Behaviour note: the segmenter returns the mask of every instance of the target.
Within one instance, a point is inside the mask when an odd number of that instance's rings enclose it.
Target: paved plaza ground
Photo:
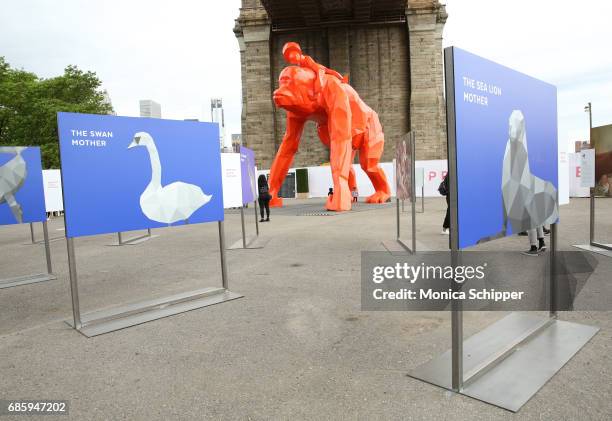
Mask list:
[[[600,326],[600,332],[516,414],[408,377],[408,371],[450,348],[450,315],[446,312],[364,312],[360,310],[360,251],[384,250],[380,241],[395,238],[395,206],[358,206],[357,211],[328,216],[308,215],[323,209],[323,200],[291,201],[282,210],[272,209],[272,222],[260,224],[262,238],[269,240],[264,249],[228,251],[229,287],[245,297],[88,339],[63,323],[72,316],[65,240],[51,243],[53,263],[58,280],[0,290],[0,399],[69,399],[71,420],[264,419],[317,419],[612,420],[612,312],[580,311],[559,314],[562,319]],[[136,246],[108,247],[117,237],[108,235],[75,239],[81,303],[84,312],[221,284],[216,223],[154,230],[161,236]],[[0,265],[2,278],[44,271],[43,246],[27,245],[30,235],[28,225],[0,227]],[[588,241],[588,199],[574,199],[560,210],[559,247],[562,251]],[[439,234],[446,204],[443,199],[425,199],[425,213],[417,214],[417,236],[420,246],[434,251],[447,249],[448,238]],[[599,264],[584,292],[611,297],[612,258],[598,256]],[[464,335],[468,337],[506,314],[499,312],[469,312],[464,315]],[[612,222],[609,218],[612,202],[598,201],[597,237],[612,240]],[[527,248],[527,238],[515,236],[478,246],[483,250],[521,251]],[[237,211],[228,211],[225,224],[228,245],[240,238],[240,220]],[[49,222],[51,236],[62,236],[63,220],[58,217]],[[246,210],[248,231],[254,231],[253,208]],[[408,225],[408,211],[401,216]]]

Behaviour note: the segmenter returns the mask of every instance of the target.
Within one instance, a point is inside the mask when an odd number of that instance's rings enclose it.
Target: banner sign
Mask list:
[[[258,195],[257,188],[256,172],[254,151],[248,148],[240,146],[241,171],[242,187],[242,203],[245,204],[252,202],[257,199]]]
[[[147,118],[67,113],[58,113],[58,120],[66,226],[66,236],[73,237],[155,228],[181,224],[220,221],[224,219],[220,155],[217,124],[192,121],[179,121]]]
[[[241,162],[240,154],[236,153],[221,153],[222,173],[223,195],[223,204],[225,209],[234,208],[239,208],[243,206],[242,197]]]
[[[56,212],[63,211],[63,199],[61,181],[61,171],[57,169],[52,169],[50,170],[43,170],[43,180],[45,203],[47,212]]]
[[[580,183],[581,181],[580,187],[584,187],[589,188],[595,187],[595,149],[582,149],[579,154],[580,158],[580,166],[581,172]]]
[[[46,221],[45,203],[42,178],[42,169],[40,147],[0,146],[0,225],[40,222]]]
[[[568,153],[569,169],[569,193],[570,197],[590,197],[590,189],[581,186],[582,182],[581,169],[581,159],[579,153]]]
[[[412,196],[412,161],[411,152],[412,150],[410,142],[411,137],[410,132],[407,136],[403,136],[397,139],[395,151],[396,153],[396,195],[398,200],[409,200]]]
[[[458,209],[458,248],[462,248],[556,222],[558,218],[558,146],[557,123],[557,90],[554,86],[454,47],[445,49],[447,77],[447,99],[453,102],[455,127],[448,127],[456,149]]]

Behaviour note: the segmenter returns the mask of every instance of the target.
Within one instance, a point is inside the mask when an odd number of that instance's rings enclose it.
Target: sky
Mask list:
[[[241,84],[239,48],[232,29],[239,12],[240,0],[162,0],[3,0],[0,12],[0,54],[13,66],[47,77],[58,76],[69,63],[96,72],[109,94],[118,115],[138,116],[140,99],[152,99],[161,104],[163,118],[210,120],[210,97],[222,97],[224,106],[227,134],[240,132]],[[574,140],[588,140],[588,116],[583,109],[587,102],[592,102],[594,126],[612,123],[612,25],[609,21],[612,14],[612,2],[595,0],[571,3],[571,7],[564,7],[565,2],[542,0],[517,0],[503,2],[487,0],[446,0],[448,17],[443,36],[443,46],[454,45],[558,86],[559,142],[572,151]]]
[[[446,0],[447,10],[449,15],[443,35],[443,46],[456,46],[481,56],[557,86],[559,142],[573,152],[574,140],[589,140],[589,119],[583,108],[591,101],[594,126],[612,124],[612,25],[609,20],[612,15],[612,1],[599,1],[567,2],[544,0],[516,0],[503,2],[486,0]]]

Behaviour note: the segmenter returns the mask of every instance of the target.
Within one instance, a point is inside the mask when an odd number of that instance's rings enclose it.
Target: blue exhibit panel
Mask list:
[[[248,148],[241,146],[240,148],[241,170],[242,200],[244,204],[254,201],[257,197],[257,186],[255,166],[255,158],[254,151]]]
[[[39,147],[12,147],[0,146],[0,225],[40,222],[46,221],[46,213],[42,173],[41,155]]]
[[[199,223],[224,220],[220,154],[217,123],[198,122],[69,113],[58,113],[62,175],[67,237],[73,237],[161,227],[191,223]]]
[[[503,230],[505,217],[509,211],[505,207],[502,195],[502,174],[506,165],[517,165],[506,153],[510,143],[511,116],[522,115],[523,119],[530,174],[554,186],[555,194],[558,188],[558,167],[557,98],[556,87],[547,83],[452,46],[453,52],[455,111],[455,131],[457,160],[458,222],[459,248],[464,248],[494,238],[515,234],[510,223]]]

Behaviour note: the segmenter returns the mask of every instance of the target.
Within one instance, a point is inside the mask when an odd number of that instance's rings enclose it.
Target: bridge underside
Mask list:
[[[255,151],[259,168],[269,168],[282,140],[285,129],[285,111],[275,109],[271,99],[273,90],[278,86],[278,74],[287,65],[282,58],[282,47],[285,42],[292,41],[298,42],[305,54],[312,56],[315,60],[343,74],[348,74],[351,84],[367,104],[378,113],[385,135],[385,148],[382,161],[391,161],[394,157],[395,143],[412,130],[416,133],[418,159],[446,159],[446,143],[442,68],[442,30],[446,17],[444,6],[435,0],[242,0],[242,7],[234,29],[241,49],[243,107],[242,112],[242,142]],[[319,165],[329,161],[329,152],[319,141],[314,124],[307,124],[293,167]]]
[[[296,1],[276,0],[261,0],[271,21],[272,30],[292,30],[309,27],[325,27],[340,26],[350,24],[389,23],[406,22],[406,0],[334,0],[330,1],[324,0],[300,0]]]

